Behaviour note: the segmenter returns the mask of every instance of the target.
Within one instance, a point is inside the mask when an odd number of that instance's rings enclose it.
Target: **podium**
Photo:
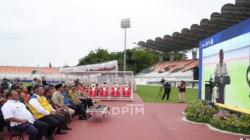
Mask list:
[[[207,82],[205,85],[205,100],[208,101],[212,101],[212,96],[213,92],[212,94],[213,86],[211,82]]]
[[[216,76],[215,78],[215,82],[221,84],[225,85],[229,85],[231,83],[230,76]],[[222,81],[221,79],[222,77]]]

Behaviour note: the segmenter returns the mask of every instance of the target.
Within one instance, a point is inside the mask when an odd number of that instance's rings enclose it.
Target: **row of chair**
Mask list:
[[[122,90],[121,89],[120,91],[120,87],[114,87],[114,85],[111,89],[111,91],[109,91],[109,87],[100,87],[100,90],[98,91],[98,88],[94,86],[93,86],[89,88],[89,92],[88,92],[90,97],[94,97],[98,96],[98,92],[99,94],[100,97],[105,97],[110,96],[110,94],[109,94],[110,92],[112,97],[119,97],[121,96],[126,97],[130,97],[131,95],[131,89],[130,85],[129,87],[123,87],[121,88]]]

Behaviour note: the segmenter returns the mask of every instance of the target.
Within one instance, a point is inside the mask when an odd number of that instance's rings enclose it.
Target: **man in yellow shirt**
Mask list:
[[[32,113],[36,119],[40,120],[49,124],[48,133],[47,131],[48,137],[48,139],[53,140],[53,132],[55,132],[55,129],[60,127],[60,121],[53,116],[57,113],[56,112],[52,107],[47,100],[43,95],[44,91],[42,86],[37,85],[35,86],[34,87],[34,93],[29,101],[29,108]],[[63,134],[65,133],[60,133]]]
[[[72,102],[76,104],[82,104],[86,110],[87,107],[91,107],[93,104],[93,103],[91,98],[87,98],[87,96],[81,96],[78,92],[77,88],[74,84],[73,86],[71,86],[70,90],[67,91],[69,91],[68,95]]]

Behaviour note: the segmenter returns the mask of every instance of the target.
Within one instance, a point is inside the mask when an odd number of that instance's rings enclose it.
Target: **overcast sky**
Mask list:
[[[0,0],[0,65],[3,66],[48,66],[49,62],[54,66],[62,66],[66,64],[71,65],[76,65],[81,57],[86,56],[90,51],[98,48],[98,47],[107,49],[110,51],[122,51],[124,48],[124,32],[120,27],[120,23],[121,19],[130,17],[132,27],[127,31],[128,38],[127,42],[128,48],[134,47],[133,42],[145,41],[148,39],[154,39],[157,37],[162,37],[166,34],[171,34],[176,31],[180,32],[182,28],[189,27],[195,23],[199,23],[202,18],[209,18],[212,12],[220,12],[222,6],[227,3],[234,3],[236,0]]]

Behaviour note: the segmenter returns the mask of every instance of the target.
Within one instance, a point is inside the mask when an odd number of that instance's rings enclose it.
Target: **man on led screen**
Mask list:
[[[215,84],[216,82],[218,87],[217,92],[217,97],[216,101],[217,103],[221,103],[224,104],[224,100],[225,86],[227,84],[229,84],[229,79],[226,63],[223,62],[224,58],[224,54],[223,49],[220,49],[219,54],[219,62],[216,66],[215,73],[214,71],[215,79]]]

